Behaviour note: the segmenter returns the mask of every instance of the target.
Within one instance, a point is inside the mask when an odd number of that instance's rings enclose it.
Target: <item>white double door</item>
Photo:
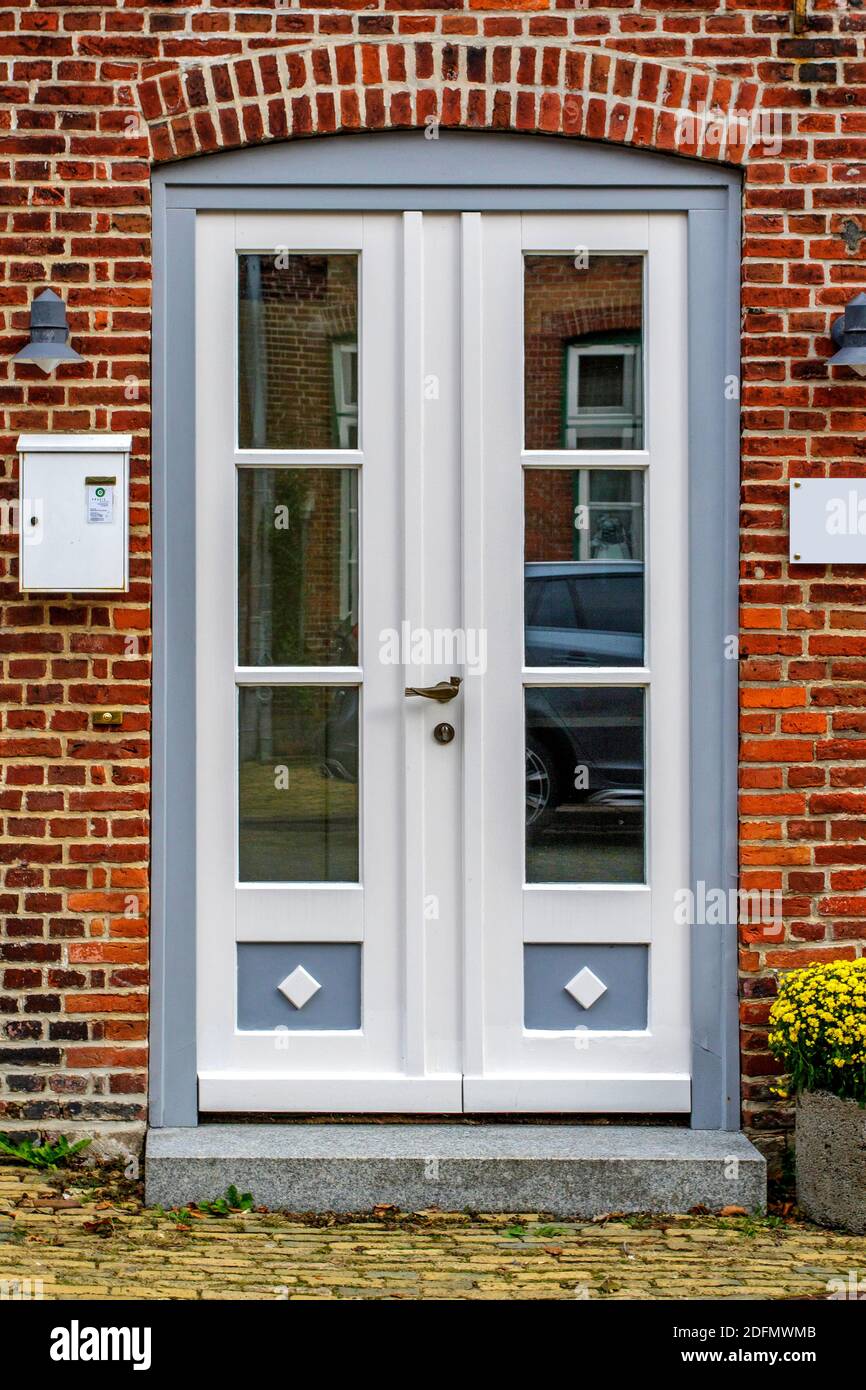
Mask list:
[[[688,884],[685,226],[681,215],[406,213],[200,215],[197,240],[197,1018],[200,1107],[207,1111],[565,1112],[688,1111],[690,1102],[687,929],[675,921],[675,892]],[[461,679],[450,701],[405,692]]]

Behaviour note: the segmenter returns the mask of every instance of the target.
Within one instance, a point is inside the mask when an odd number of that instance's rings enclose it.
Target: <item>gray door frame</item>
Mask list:
[[[739,380],[740,174],[724,165],[558,137],[453,131],[429,140],[424,132],[339,135],[216,154],[157,168],[153,177],[154,245],[153,430],[154,635],[150,1123],[154,1126],[192,1126],[198,1123],[195,1018],[196,980],[195,827],[195,217],[200,210],[272,210],[649,211],[680,208],[688,214],[690,694],[691,883],[729,889],[737,885],[737,661],[727,658],[728,639],[737,633],[739,403],[725,382]],[[736,925],[691,927],[693,1128],[740,1128]]]

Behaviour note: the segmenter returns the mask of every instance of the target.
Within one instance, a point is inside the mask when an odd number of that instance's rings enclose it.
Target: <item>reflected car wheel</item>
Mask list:
[[[555,806],[555,773],[549,752],[535,740],[531,739],[527,741],[525,782],[526,786],[526,826],[537,825],[550,815]]]

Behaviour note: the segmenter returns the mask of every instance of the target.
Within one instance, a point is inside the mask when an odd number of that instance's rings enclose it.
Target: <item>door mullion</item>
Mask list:
[[[524,668],[521,681],[525,687],[552,687],[575,688],[585,686],[598,685],[606,687],[631,686],[645,687],[651,685],[651,673],[649,668],[597,667],[567,667],[547,668]]]
[[[241,469],[270,468],[317,468],[332,467],[338,469],[361,468],[364,462],[364,453],[358,450],[331,451],[275,450],[236,450],[223,461],[228,466],[235,466]]]
[[[461,459],[463,612],[464,635],[486,631],[484,575],[485,532],[484,495],[483,365],[484,361],[483,250],[482,218],[479,213],[463,213],[461,217],[460,337],[461,349]],[[464,1072],[480,1074],[484,1069],[484,951],[483,928],[485,908],[484,881],[484,707],[485,679],[466,679],[463,689],[463,854]]]
[[[419,211],[404,212],[402,223],[403,275],[403,609],[402,618],[412,626],[424,620],[424,543],[423,520],[424,480],[424,280],[423,216]],[[426,1009],[424,916],[424,723],[418,701],[405,705],[403,717],[404,753],[404,905],[405,977],[404,1018],[405,1068],[408,1075],[423,1075],[426,1068]],[[422,685],[426,676],[422,666],[406,665],[406,686]]]
[[[235,683],[240,686],[299,685],[360,686],[363,682],[363,672],[361,667],[311,667],[235,667]]]

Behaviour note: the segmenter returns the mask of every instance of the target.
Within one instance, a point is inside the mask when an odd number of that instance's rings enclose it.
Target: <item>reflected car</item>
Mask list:
[[[643,692],[639,688],[594,686],[578,688],[528,687],[526,691],[526,823],[540,828],[551,824],[559,807],[581,811],[585,829],[613,830],[633,826],[642,813],[644,794],[644,743]]]
[[[528,666],[635,666],[643,663],[644,596],[643,563],[631,560],[593,560],[562,562],[528,562],[524,568],[525,660]]]
[[[526,823],[540,829],[551,823],[559,806],[582,807],[584,830],[595,827],[605,832],[634,825],[643,808],[643,746],[642,695],[601,687],[576,689],[528,687],[526,697]],[[525,659],[527,667],[635,667],[644,661],[644,566],[637,560],[609,560],[528,562],[524,569]],[[634,711],[621,708],[634,701]]]
[[[597,815],[584,817],[606,831],[633,824],[642,814],[644,792],[643,697],[641,690],[622,687],[528,687],[526,695],[526,825],[550,825],[557,808],[568,805],[595,808]],[[526,663],[538,666],[636,666],[643,662],[643,564],[633,561],[527,563],[526,567]],[[326,755],[320,768],[323,776],[352,781],[358,777],[357,717],[359,693],[356,686],[336,691],[336,707],[326,730]]]

